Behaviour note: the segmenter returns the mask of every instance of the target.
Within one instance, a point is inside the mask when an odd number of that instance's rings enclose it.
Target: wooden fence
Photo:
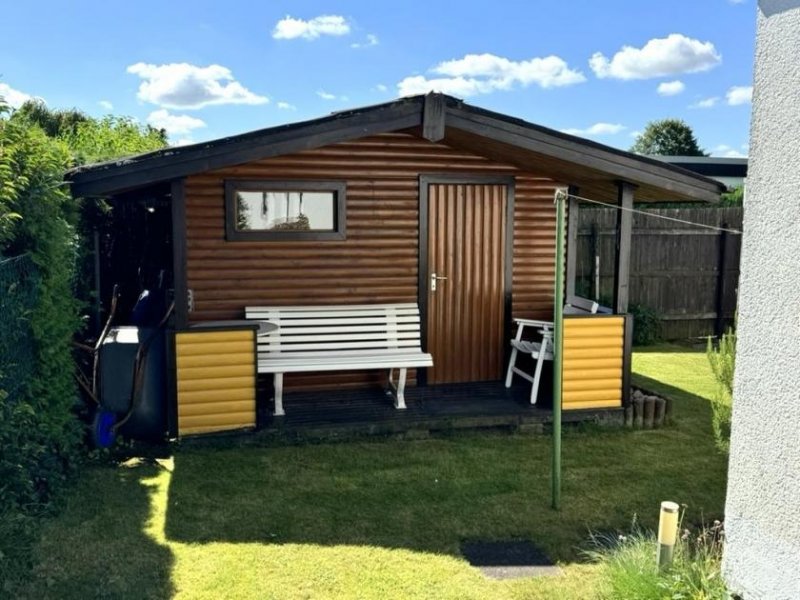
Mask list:
[[[632,244],[630,284],[630,303],[654,309],[661,320],[663,338],[667,340],[689,339],[719,334],[732,323],[736,309],[741,241],[740,235],[702,228],[634,213]],[[616,210],[593,208],[582,204],[580,208],[576,278],[576,293],[609,304],[613,287]],[[742,230],[742,208],[688,207],[664,209],[646,209],[649,213],[715,226]]]

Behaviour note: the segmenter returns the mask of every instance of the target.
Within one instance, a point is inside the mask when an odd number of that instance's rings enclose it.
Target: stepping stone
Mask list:
[[[466,541],[461,543],[461,552],[465,559],[473,566],[479,569],[486,577],[494,579],[509,579],[529,577],[561,575],[561,570],[542,550],[529,541],[525,540],[489,541]]]

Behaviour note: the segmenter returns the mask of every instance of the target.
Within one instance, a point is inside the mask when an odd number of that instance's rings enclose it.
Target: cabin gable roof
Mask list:
[[[399,99],[391,102],[339,112],[317,119],[273,127],[202,143],[165,149],[116,160],[78,167],[67,174],[74,196],[103,196],[211,170],[316,148],[367,136],[396,131],[408,131],[434,142],[440,142],[568,184],[577,185],[582,195],[605,200],[615,199],[617,181],[622,180],[638,185],[637,200],[717,200],[725,186],[716,181],[662,161],[637,155],[491,111],[472,106],[450,96],[432,93]]]

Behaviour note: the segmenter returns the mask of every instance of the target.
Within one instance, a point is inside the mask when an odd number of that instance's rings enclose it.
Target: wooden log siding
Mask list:
[[[187,262],[188,288],[194,292],[194,310],[189,315],[190,322],[242,318],[244,306],[362,303],[417,302],[419,175],[423,173],[446,173],[514,175],[516,180],[513,273],[513,315],[532,318],[551,318],[552,310],[555,214],[553,200],[555,182],[510,167],[402,132],[370,137],[291,155],[281,156],[186,178]],[[347,237],[345,241],[242,242],[225,240],[223,181],[230,178],[262,179],[342,179],[347,185]],[[287,389],[309,388],[380,380],[381,375],[374,372],[366,374],[298,374],[285,380]]]

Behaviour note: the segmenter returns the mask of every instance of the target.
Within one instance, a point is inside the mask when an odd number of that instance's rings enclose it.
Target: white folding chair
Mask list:
[[[510,387],[515,373],[532,383],[530,403],[535,404],[537,400],[539,383],[543,364],[545,360],[553,360],[553,322],[525,319],[514,319],[518,326],[516,336],[511,342],[512,350],[505,382],[506,389]],[[535,367],[533,376],[516,367],[517,356],[520,352],[531,356],[535,363]],[[541,336],[541,342],[530,341],[522,339],[525,327],[537,327]]]

